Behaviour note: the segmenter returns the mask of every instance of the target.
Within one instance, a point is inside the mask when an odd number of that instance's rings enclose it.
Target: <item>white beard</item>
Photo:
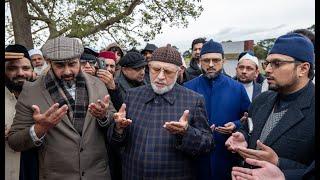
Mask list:
[[[42,66],[34,67],[34,71],[37,75],[41,75],[43,72],[48,66],[46,62],[44,62],[44,64]]]
[[[152,81],[151,84],[152,88],[155,93],[161,95],[170,91],[174,86],[177,80],[178,75],[176,74],[174,82],[170,85],[166,86],[162,88],[158,88]]]

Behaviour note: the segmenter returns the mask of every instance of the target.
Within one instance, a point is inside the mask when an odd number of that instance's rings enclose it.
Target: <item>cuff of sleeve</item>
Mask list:
[[[98,123],[101,127],[105,127],[108,125],[108,121],[109,123],[107,116],[108,118],[108,114],[102,119],[97,119]]]
[[[126,134],[126,130],[123,131],[123,134],[119,134],[115,129],[115,126],[113,129],[113,133],[112,137],[114,141],[121,142],[125,139]]]
[[[34,127],[36,125],[32,125],[29,131],[29,133],[31,137],[33,142],[34,142],[35,146],[40,146],[43,142],[43,140],[45,136],[44,134],[41,138],[38,138],[35,132]]]
[[[237,121],[233,121],[233,122],[235,125],[236,126],[235,129],[236,130],[240,128],[241,124],[240,120],[235,120]]]

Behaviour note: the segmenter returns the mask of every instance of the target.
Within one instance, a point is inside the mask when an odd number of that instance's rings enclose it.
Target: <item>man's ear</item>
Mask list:
[[[310,64],[305,62],[306,63],[302,63],[298,66],[300,66],[299,70],[300,69],[298,73],[299,77],[305,76],[304,75],[305,73],[307,77],[309,72],[310,66]]]

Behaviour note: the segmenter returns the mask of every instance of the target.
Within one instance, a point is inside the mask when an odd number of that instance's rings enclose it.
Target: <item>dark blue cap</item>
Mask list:
[[[289,56],[297,60],[308,62],[311,64],[314,64],[314,47],[311,41],[302,35],[295,33],[288,33],[290,34],[283,35],[277,38],[274,44],[269,53],[270,54],[280,54]]]
[[[216,42],[211,39],[208,42],[204,43],[201,50],[200,55],[201,57],[203,54],[212,53],[219,53],[223,55],[224,55],[224,53],[222,45],[220,43]]]

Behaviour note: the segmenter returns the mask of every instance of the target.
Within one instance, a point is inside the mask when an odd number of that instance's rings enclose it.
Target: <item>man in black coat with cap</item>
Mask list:
[[[153,51],[157,49],[158,47],[156,45],[147,43],[146,47],[141,51],[141,53],[144,57],[147,62],[149,62],[151,60]],[[148,66],[146,66],[145,73],[145,80],[148,85],[150,83],[149,70]]]
[[[144,79],[145,73],[145,67],[147,63],[143,56],[139,53],[135,52],[128,52],[125,56],[120,59],[119,64],[121,66],[121,70],[119,76],[115,79],[116,88],[112,90],[112,94],[117,94],[118,98],[116,104],[122,104],[126,96],[128,90],[132,88],[138,87],[146,84]],[[109,147],[108,151],[110,159],[110,166],[112,179],[121,180],[122,167],[121,164],[121,152],[122,152],[121,148],[108,146]],[[119,111],[119,106],[115,108]]]

